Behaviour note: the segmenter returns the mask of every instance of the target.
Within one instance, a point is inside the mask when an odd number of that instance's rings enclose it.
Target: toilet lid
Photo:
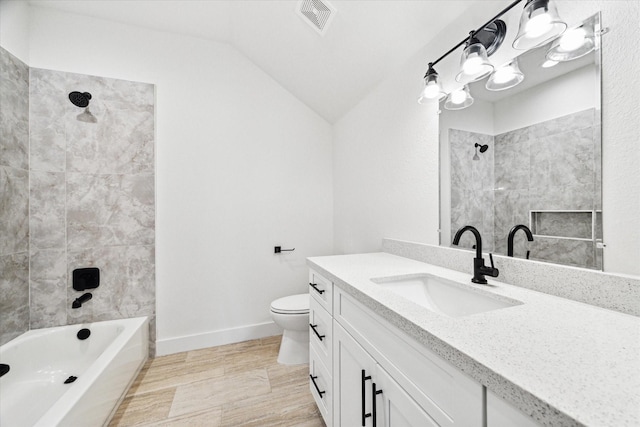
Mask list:
[[[301,314],[309,312],[309,293],[293,295],[277,299],[271,303],[271,310],[278,313],[287,314]]]

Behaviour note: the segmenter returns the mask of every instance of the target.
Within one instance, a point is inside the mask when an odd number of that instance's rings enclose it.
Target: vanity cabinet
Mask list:
[[[333,320],[332,316],[333,292],[333,283],[312,270],[309,273],[310,310],[309,315],[310,356],[309,373],[310,390],[327,427],[332,427],[333,407]]]
[[[310,330],[310,375],[317,378],[310,380],[310,388],[328,427],[380,427],[447,426],[482,427],[484,416],[483,386],[467,376],[392,325],[316,272],[311,271],[310,276],[324,292],[320,293],[313,285],[310,289],[311,296],[310,317],[315,324],[326,326],[314,328],[330,332],[322,335],[331,336],[331,344],[319,339],[314,331]],[[332,303],[323,297],[328,292],[334,297]],[[332,328],[327,327],[327,314],[332,321]],[[319,383],[324,384],[333,384],[324,390]]]
[[[437,427],[438,425],[362,347],[337,323],[334,330],[336,366],[334,388],[335,412],[333,425],[338,426],[404,427]]]

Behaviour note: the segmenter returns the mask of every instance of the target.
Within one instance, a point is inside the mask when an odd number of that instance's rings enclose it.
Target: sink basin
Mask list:
[[[376,278],[372,279],[374,283],[434,312],[455,318],[490,311],[522,304],[522,302],[485,292],[450,280],[427,274]]]

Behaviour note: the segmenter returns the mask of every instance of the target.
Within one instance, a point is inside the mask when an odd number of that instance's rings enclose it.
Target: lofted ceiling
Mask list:
[[[372,87],[394,69],[400,66],[467,8],[473,2],[448,0],[326,0],[337,10],[324,36],[318,33],[300,18],[296,11],[298,0],[194,0],[31,0],[30,4],[152,29],[203,38],[231,44],[280,84],[330,123],[334,123],[361,100]]]

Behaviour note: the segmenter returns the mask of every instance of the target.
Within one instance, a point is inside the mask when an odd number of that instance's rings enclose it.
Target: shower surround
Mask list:
[[[151,318],[150,341],[155,341],[155,192],[154,130],[155,96],[154,85],[34,68],[28,69],[21,80],[14,77],[18,71],[11,71],[7,80],[3,71],[3,94],[8,79],[15,87],[20,82],[20,89],[11,87],[12,110],[5,108],[3,95],[3,111],[25,110],[22,115],[2,113],[3,138],[0,183],[2,187],[2,228],[0,293],[2,344],[29,329],[143,316]],[[73,290],[71,281],[73,269],[98,266],[101,272],[100,288],[91,290],[94,298],[76,310],[70,304],[83,293]],[[97,123],[80,122],[76,117],[85,110],[72,105],[67,95],[72,91],[91,92],[90,111],[97,119]],[[6,143],[5,132],[28,136],[20,145],[10,137],[11,146]],[[8,59],[16,60],[1,48],[3,68]],[[14,125],[18,116],[22,127]]]

